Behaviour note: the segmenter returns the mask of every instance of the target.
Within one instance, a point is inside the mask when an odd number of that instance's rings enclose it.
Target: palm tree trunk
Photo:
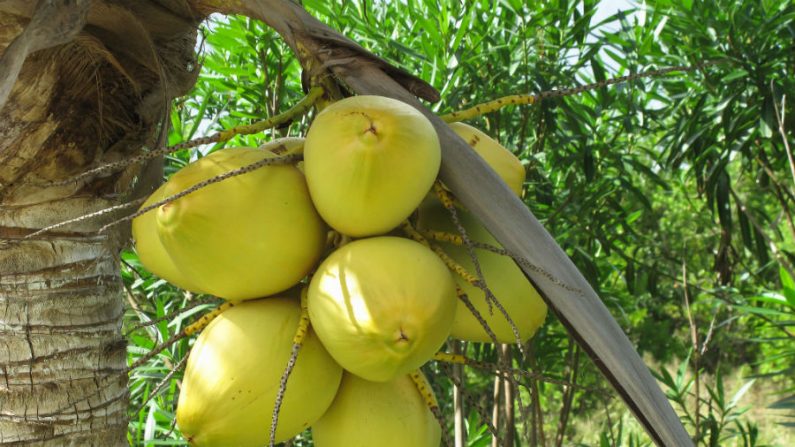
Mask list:
[[[77,200],[19,206],[3,205],[0,209],[0,230],[5,247],[0,250],[0,332],[1,336],[0,363],[0,445],[92,445],[114,446],[126,444],[127,409],[126,344],[119,330],[124,310],[117,262],[113,257],[120,247],[111,238],[80,231],[72,231],[20,241],[27,228],[40,228],[52,222],[52,207],[58,207],[63,216],[78,216],[105,204],[100,200]],[[24,222],[15,221],[17,216],[24,216]]]
[[[40,41],[49,34],[40,28],[63,26],[58,20],[31,20],[35,9],[61,5],[60,18],[67,17],[80,1],[23,2],[0,0],[0,58],[26,50],[24,62],[13,70],[0,70],[0,85],[6,93],[0,102],[0,446],[127,446],[127,387],[126,342],[120,333],[124,308],[117,255],[129,238],[129,225],[101,235],[96,232],[110,217],[82,221],[38,234],[39,229],[134,199],[152,186],[142,181],[141,168],[135,165],[78,181],[61,182],[92,167],[139,153],[143,146],[159,145],[157,133],[163,134],[170,98],[182,95],[191,87],[198,71],[194,53],[195,30],[200,17],[179,0],[91,1],[85,28],[49,43]],[[21,41],[26,38],[38,39],[36,46]],[[16,51],[4,52],[16,38]],[[25,28],[34,26],[38,29],[22,33]]]

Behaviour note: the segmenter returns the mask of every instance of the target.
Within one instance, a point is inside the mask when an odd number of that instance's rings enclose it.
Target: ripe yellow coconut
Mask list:
[[[312,199],[320,214],[327,223],[341,233],[356,237],[383,234],[393,229],[413,212],[430,189],[438,173],[441,160],[440,144],[436,132],[428,119],[413,107],[393,99],[375,96],[356,96],[339,101],[327,107],[316,117],[308,132],[304,148],[304,167]]]
[[[536,290],[512,259],[483,249],[474,249],[487,285],[497,299],[504,307],[519,331],[520,337],[523,342],[531,338],[543,323],[547,313],[547,306]],[[490,314],[484,291],[467,283],[456,274],[456,281],[465,292],[475,308],[486,321],[501,343],[515,343],[516,339],[509,322],[495,305]],[[435,199],[428,199],[420,206],[418,227],[422,230],[433,230],[459,234],[447,210]],[[452,338],[477,342],[488,342],[492,341],[483,327],[466,306],[459,304],[451,332]],[[458,215],[471,240],[502,248],[496,240],[476,218],[466,211],[458,209]],[[475,269],[466,247],[447,243],[439,243],[445,252],[475,276]]]
[[[441,430],[438,423],[426,405],[411,379],[406,374],[386,383],[367,381],[349,373],[345,373],[337,395],[329,410],[312,427],[312,435],[316,447],[407,447],[439,447],[441,439]]]
[[[416,242],[399,237],[377,237],[351,242],[332,253],[319,267],[312,279],[308,294],[308,306],[311,323],[322,343],[337,362],[350,372],[371,381],[388,381],[413,370],[428,361],[441,346],[449,334],[457,303],[455,284],[446,266],[431,250]]]
[[[205,292],[232,300],[242,300],[266,296],[285,290],[300,281],[317,262],[325,246],[326,227],[312,205],[303,174],[293,165],[272,165],[213,184],[156,209],[157,234],[136,234],[138,240],[158,237],[166,251],[182,273]],[[200,182],[275,155],[267,151],[248,148],[236,148],[217,151],[180,170],[162,187],[162,194],[166,197],[183,191]]]
[[[132,225],[132,231],[135,241],[135,248],[140,260],[148,270],[180,288],[197,293],[204,293],[196,284],[179,269],[163,246],[158,233],[155,209],[133,220]],[[161,185],[144,203],[140,208],[145,208],[163,199],[163,192],[165,185]]]
[[[509,150],[483,132],[476,128],[466,124],[458,122],[454,122],[449,124],[452,129],[473,148],[502,179],[517,196],[521,197],[523,193],[523,184],[526,176],[525,169],[520,160]]]
[[[211,322],[198,338],[190,353],[180,393],[176,416],[177,424],[185,438],[194,446],[217,446],[256,447],[268,445],[272,413],[281,378],[290,356],[293,337],[298,325],[300,308],[298,300],[284,297],[274,297],[265,299],[244,302],[223,312]],[[310,328],[299,354],[296,364],[288,380],[278,422],[275,442],[282,442],[300,433],[322,416],[333,400],[341,381],[342,370],[328,354]]]

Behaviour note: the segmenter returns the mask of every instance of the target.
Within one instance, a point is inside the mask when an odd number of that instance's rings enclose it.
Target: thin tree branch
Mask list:
[[[774,98],[772,102],[774,107],[775,116],[778,124],[778,130],[782,138],[788,158],[791,174],[793,178],[793,184],[795,184],[795,159],[793,159],[793,154],[789,144],[784,125],[784,115],[786,111],[786,95],[782,95],[781,102],[781,112]],[[773,82],[771,79],[771,92],[775,93],[773,87]]]
[[[781,264],[784,269],[789,273],[791,277],[795,277],[793,267],[787,259],[780,252],[774,241],[766,234],[765,230],[757,221],[753,215],[749,212],[747,207],[743,200],[739,196],[734,189],[730,187],[729,192],[738,204],[741,210],[745,215],[750,223],[765,240],[771,250],[771,251]]]

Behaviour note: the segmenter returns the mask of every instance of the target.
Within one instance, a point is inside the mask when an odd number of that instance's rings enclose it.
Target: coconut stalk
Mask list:
[[[435,126],[442,145],[442,163],[440,177],[462,203],[483,222],[486,227],[505,248],[530,262],[531,266],[520,266],[570,334],[593,360],[657,445],[674,446],[693,445],[691,440],[671,406],[632,344],[588,282],[565,253],[530,211],[472,149],[439,118],[417,100],[417,96],[432,101],[439,98],[430,86],[415,77],[391,66],[314,18],[298,4],[287,0],[240,0],[235,2],[207,1],[198,3],[205,13],[216,11],[231,14],[241,14],[261,20],[276,30],[299,57],[309,79],[318,82],[328,79],[329,72],[355,93],[386,96],[401,100],[416,107],[428,117]]]

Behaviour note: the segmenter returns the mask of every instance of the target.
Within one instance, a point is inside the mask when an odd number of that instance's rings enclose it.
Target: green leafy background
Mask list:
[[[701,445],[792,445],[795,441],[795,268],[795,165],[787,148],[795,143],[795,75],[795,5],[789,0],[703,1],[667,0],[635,5],[600,20],[598,1],[434,1],[428,0],[331,2],[307,0],[302,3],[314,15],[387,60],[427,80],[442,93],[442,102],[430,106],[440,114],[509,94],[542,92],[668,66],[716,62],[693,71],[645,79],[532,105],[507,108],[471,121],[520,156],[527,169],[525,202],[579,267],[654,371],[688,429]],[[198,44],[202,71],[194,90],[173,104],[169,145],[278,114],[303,97],[300,65],[278,35],[264,25],[246,18],[213,16],[204,26]],[[531,343],[527,362],[516,365],[545,376],[577,383],[581,389],[536,381],[521,390],[525,413],[516,410],[516,445],[650,445],[650,441],[588,359],[552,316]],[[215,304],[179,290],[146,272],[133,252],[124,252],[121,266],[130,304],[125,323],[129,333],[129,357],[131,363]],[[173,425],[180,371],[153,397],[154,388],[186,354],[191,341],[183,339],[131,374],[130,441],[132,445],[186,445]],[[312,115],[284,129],[234,138],[228,146],[256,146],[275,137],[302,134]],[[490,409],[493,376],[467,371],[467,391]],[[475,411],[466,420],[469,446],[491,446],[491,437]],[[166,176],[221,145],[176,152],[167,158]],[[441,373],[432,375],[446,415],[451,415],[450,382]],[[471,344],[468,355],[495,362],[498,352],[490,345]],[[292,445],[312,445],[307,434]]]

